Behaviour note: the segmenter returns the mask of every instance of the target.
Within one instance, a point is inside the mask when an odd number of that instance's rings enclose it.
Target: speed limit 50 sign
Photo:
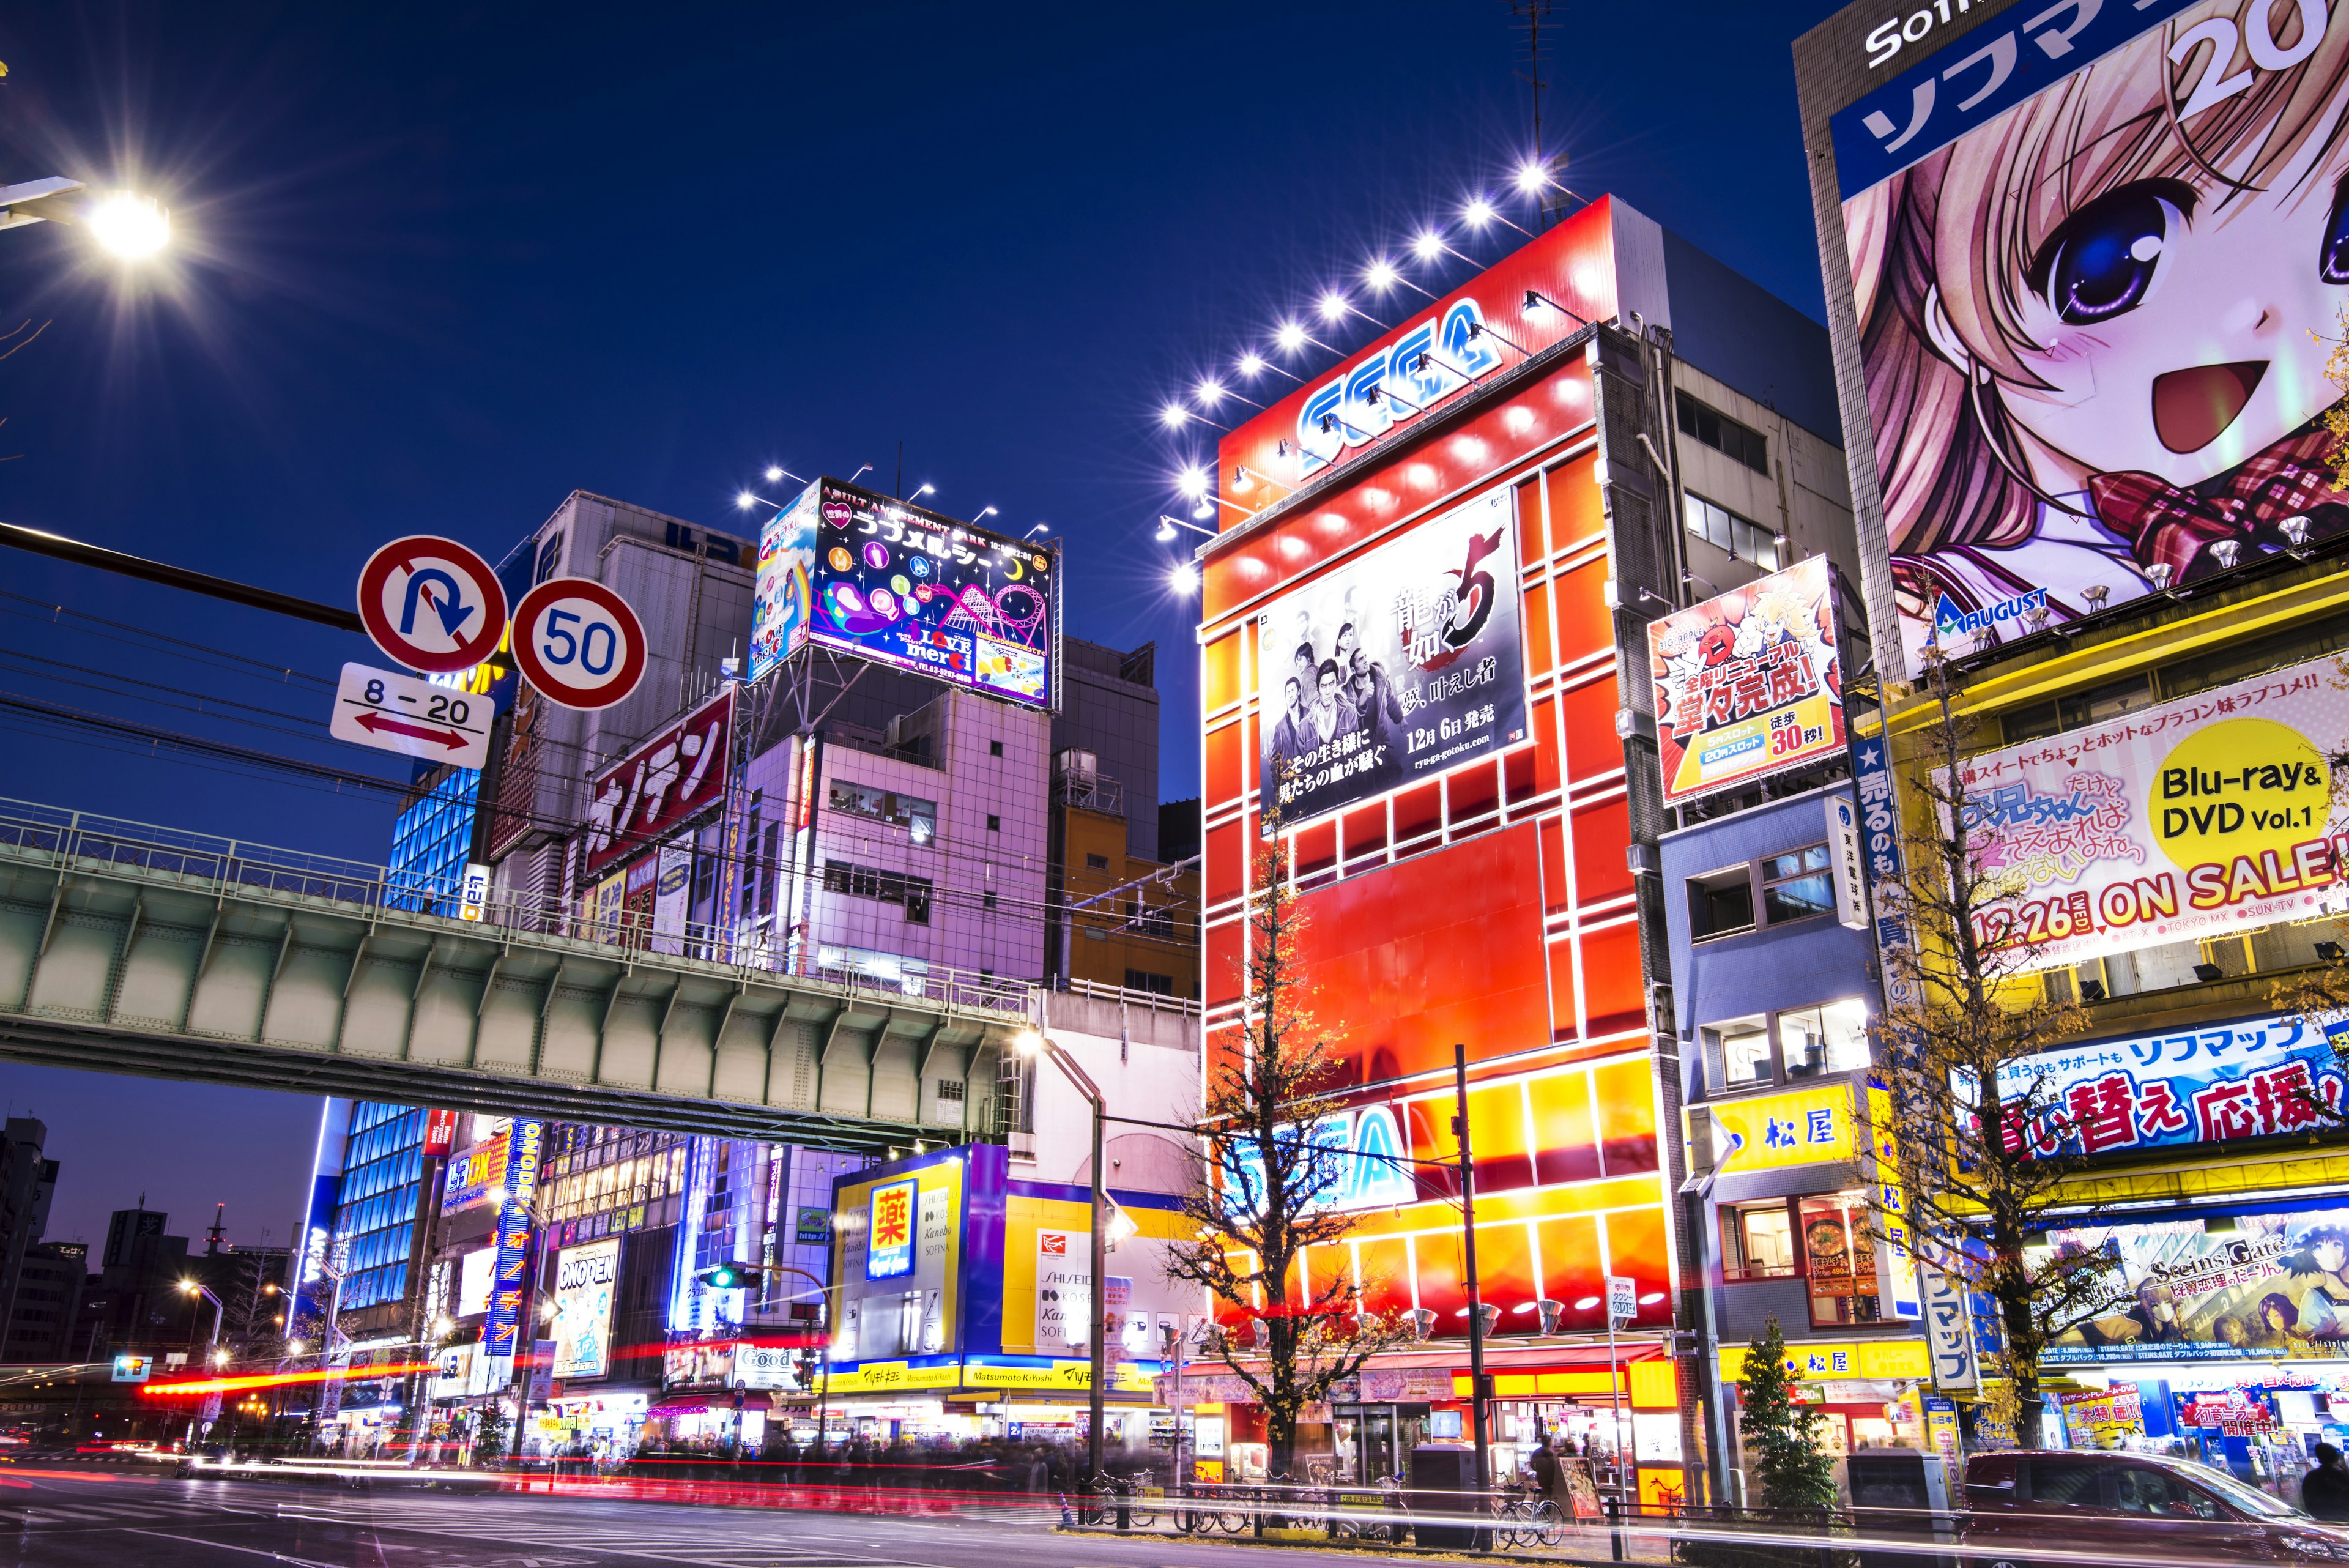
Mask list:
[[[538,585],[523,597],[512,615],[512,653],[519,670],[541,693],[557,704],[580,711],[604,708],[626,699],[642,680],[647,659],[645,635],[636,615],[619,595],[598,582],[580,577],[555,577]]]

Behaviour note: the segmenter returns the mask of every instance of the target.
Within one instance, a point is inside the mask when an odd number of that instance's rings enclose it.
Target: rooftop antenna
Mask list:
[[[1554,167],[1543,142],[1542,96],[1547,84],[1542,77],[1542,28],[1553,11],[1554,0],[1508,0],[1516,28],[1523,34],[1526,69],[1513,73],[1530,85],[1532,95],[1532,159],[1546,172]],[[1543,184],[1539,198],[1542,229],[1564,217],[1567,192],[1552,177]]]
[[[215,1219],[207,1233],[207,1255],[216,1255],[220,1251],[224,1241],[224,1201],[216,1206]]]

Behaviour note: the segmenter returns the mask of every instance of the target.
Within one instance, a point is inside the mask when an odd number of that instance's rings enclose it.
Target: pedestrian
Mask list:
[[[2312,1451],[2317,1462],[2302,1480],[2302,1506],[2308,1514],[2320,1521],[2349,1521],[2349,1468],[2344,1468],[2342,1450],[2330,1443],[2319,1442]]]
[[[1557,1458],[1551,1448],[1548,1438],[1545,1436],[1537,1444],[1527,1462],[1536,1490],[1540,1496],[1557,1501],[1560,1490],[1560,1468]]]

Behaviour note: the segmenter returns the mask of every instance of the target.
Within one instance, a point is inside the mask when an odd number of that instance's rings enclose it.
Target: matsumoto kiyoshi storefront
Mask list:
[[[893,1162],[836,1179],[833,1194],[836,1237],[833,1272],[840,1303],[828,1365],[815,1389],[781,1398],[802,1437],[812,1436],[818,1402],[831,1435],[979,1437],[985,1435],[1079,1438],[1090,1399],[1090,1198],[1086,1189],[1014,1179],[1005,1147],[979,1144]],[[1168,1245],[1187,1235],[1175,1197],[1112,1189],[1111,1198],[1133,1229],[1109,1251],[1105,1309],[1114,1318],[1106,1401],[1109,1440],[1137,1448],[1156,1439],[1148,1413],[1166,1334],[1200,1322],[1198,1292],[1164,1280]]]

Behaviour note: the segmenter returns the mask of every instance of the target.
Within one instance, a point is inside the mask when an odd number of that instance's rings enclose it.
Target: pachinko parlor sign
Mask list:
[[[2017,892],[1976,916],[1983,937],[2022,942],[2034,968],[2335,913],[2349,908],[2349,830],[2332,810],[2332,758],[2349,749],[2349,676],[2327,658],[1968,760],[1963,774],[1971,838],[1991,871],[2009,874]]]

